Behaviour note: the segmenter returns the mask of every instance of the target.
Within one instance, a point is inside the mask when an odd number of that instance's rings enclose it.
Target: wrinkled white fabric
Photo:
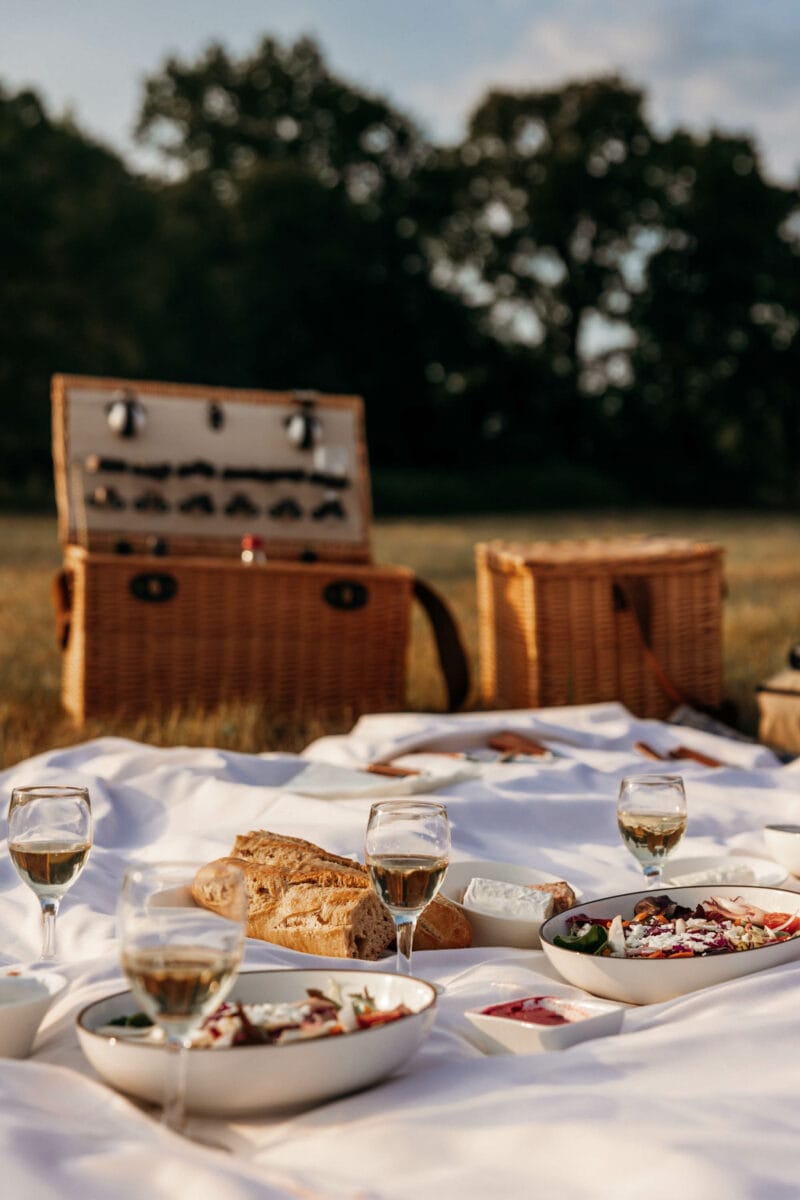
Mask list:
[[[158,749],[110,737],[41,755],[0,774],[0,795],[19,783],[85,782],[91,793],[97,829],[90,861],[59,914],[60,969],[71,981],[46,1017],[31,1059],[0,1067],[0,1135],[4,1193],[48,1200],[151,1197],[231,1200],[258,1197],[394,1200],[431,1192],[442,1198],[526,1197],[713,1200],[785,1200],[798,1194],[800,1042],[796,1034],[800,962],[660,1005],[628,1009],[621,1034],[554,1054],[485,1056],[463,1010],[546,988],[555,977],[541,952],[486,947],[415,955],[416,972],[445,986],[432,1034],[396,1076],[374,1089],[294,1115],[263,1115],[233,1122],[191,1119],[190,1131],[224,1142],[232,1153],[222,1155],[164,1131],[155,1118],[98,1082],[78,1047],[73,1020],[84,1005],[125,986],[119,967],[114,912],[123,870],[133,859],[214,858],[228,852],[235,834],[260,827],[310,839],[333,851],[361,857],[366,814],[381,777],[348,773],[353,791],[342,794],[343,775],[383,758],[424,772],[451,814],[454,856],[527,864],[565,877],[590,898],[639,888],[642,875],[619,841],[614,813],[621,775],[662,769],[632,749],[641,740],[665,752],[681,743],[730,764],[717,770],[689,761],[669,765],[686,780],[690,818],[681,857],[737,852],[766,857],[762,828],[766,822],[800,822],[800,772],[760,747],[658,722],[636,720],[616,703],[572,709],[451,716],[412,714],[367,716],[346,737],[321,739],[302,755],[244,755],[203,748]],[[4,842],[0,846],[0,964],[28,963],[37,956],[40,932],[36,900],[14,873]],[[545,760],[473,761],[491,733],[513,730],[538,738],[553,751]],[[250,940],[245,967],[325,965],[325,961]],[[444,759],[434,752],[467,749],[470,759]]]
[[[469,762],[457,763],[445,756],[428,756],[426,763],[418,762],[413,772],[404,776],[392,777],[317,760],[304,764],[290,782],[291,792],[320,799],[368,798],[374,800],[412,795],[448,786],[478,776],[479,770]]]

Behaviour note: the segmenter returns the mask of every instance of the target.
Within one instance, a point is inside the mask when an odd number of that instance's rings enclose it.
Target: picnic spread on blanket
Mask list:
[[[388,713],[363,716],[348,735],[320,738],[300,754],[246,755],[209,748],[160,748],[106,737],[40,755],[3,772],[3,790],[65,782],[89,790],[94,824],[91,850],[58,915],[58,957],[54,965],[37,966],[41,932],[36,902],[4,851],[0,868],[3,973],[60,974],[67,983],[51,1000],[28,1059],[5,1061],[0,1083],[6,1178],[36,1195],[139,1196],[145,1162],[149,1195],[166,1196],[190,1185],[199,1195],[401,1197],[433,1185],[444,1195],[613,1195],[754,1196],[790,1194],[797,1162],[793,1099],[800,1058],[795,1033],[800,941],[788,935],[800,905],[799,882],[771,855],[763,828],[794,824],[800,797],[800,770],[757,744],[633,714],[615,702],[577,707],[454,714]],[[372,1027],[309,1040],[232,1045],[241,1018],[231,1008],[218,1014],[206,1039],[229,1038],[227,1046],[191,1048],[186,1138],[158,1122],[165,1046],[108,1035],[108,1023],[138,1011],[121,964],[117,904],[125,870],[177,858],[208,865],[240,854],[265,881],[287,872],[293,889],[311,886],[286,866],[285,854],[336,890],[373,895],[363,880],[365,831],[373,803],[418,798],[443,804],[450,822],[449,867],[439,895],[469,922],[464,891],[473,880],[568,886],[571,906],[556,915],[511,916],[539,933],[536,945],[493,941],[490,912],[474,910],[471,938],[413,948],[413,977],[397,975],[390,940],[371,958],[309,953],[248,933],[238,976],[242,1011],[265,1028],[265,980],[283,979],[280,1008],[302,1006],[310,990],[347,998],[345,1027],[360,1004],[413,1014]],[[566,940],[588,930],[564,922],[583,913],[607,941],[617,915],[634,931],[629,895],[659,897],[749,902],[748,920],[720,916],[720,925],[759,931],[771,944],[691,958],[571,955],[584,973],[578,985],[563,976],[548,949],[548,923]],[[683,746],[688,756],[668,762],[685,787],[687,831],[667,857],[661,887],[648,893],[639,864],[619,836],[617,800],[621,779],[649,776],[654,764],[642,744],[666,757]],[[608,979],[633,968],[622,984],[632,992],[668,975],[669,997],[638,1003],[608,997]],[[309,1057],[295,1070],[287,1055],[337,1053],[335,1065]],[[737,970],[720,978],[693,977],[727,962]],[[385,776],[368,769],[378,762],[406,773]],[[625,1135],[646,1123],[646,1145]],[[337,1071],[346,1091],[325,1091]],[[764,1153],[751,1152],[755,1126]]]
[[[374,564],[363,405],[359,397],[59,376],[53,379],[53,447],[63,564],[53,585],[64,707],[78,725],[102,713],[138,714],[245,700],[287,716],[349,714],[350,732],[317,737],[300,753],[155,746],[109,735],[46,751],[1,773],[10,802],[0,859],[0,1120],[6,1188],[37,1197],[257,1197],[400,1200],[417,1193],[472,1197],[774,1197],[796,1193],[797,990],[800,980],[800,762],[769,747],[793,749],[791,687],[783,681],[764,690],[762,719],[783,738],[754,741],[724,722],[722,664],[723,547],[657,536],[517,544],[494,540],[475,547],[480,680],[474,690],[462,632],[447,599],[407,567]],[[447,711],[407,711],[407,655],[415,600],[429,619]]]

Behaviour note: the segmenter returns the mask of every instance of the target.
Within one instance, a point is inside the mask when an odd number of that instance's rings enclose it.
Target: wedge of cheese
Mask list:
[[[461,900],[464,908],[487,915],[508,918],[522,919],[541,923],[551,915],[553,907],[553,896],[549,893],[531,889],[524,886],[475,876],[469,883]]]

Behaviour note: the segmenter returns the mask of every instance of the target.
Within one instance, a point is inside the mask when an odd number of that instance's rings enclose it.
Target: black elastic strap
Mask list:
[[[453,614],[442,596],[430,585],[415,577],[414,586],[414,596],[421,604],[430,622],[434,636],[438,657],[445,680],[448,696],[448,711],[455,711],[461,707],[469,694],[470,686],[470,674],[467,656],[460,633]]]

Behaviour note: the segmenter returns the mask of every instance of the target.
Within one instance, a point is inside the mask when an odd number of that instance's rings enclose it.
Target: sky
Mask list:
[[[469,114],[490,87],[521,89],[553,86],[615,70],[645,90],[649,120],[662,132],[683,124],[696,132],[750,133],[756,139],[767,175],[788,184],[800,176],[800,0],[227,0],[37,0],[0,0],[0,86],[10,92],[29,85],[41,95],[53,116],[69,112],[83,129],[116,149],[143,170],[154,164],[132,138],[145,80],[172,54],[191,62],[214,40],[239,56],[252,52],[265,33],[287,42],[307,33],[316,39],[330,68],[356,85],[381,93],[418,122],[432,140],[442,143],[460,140]]]

